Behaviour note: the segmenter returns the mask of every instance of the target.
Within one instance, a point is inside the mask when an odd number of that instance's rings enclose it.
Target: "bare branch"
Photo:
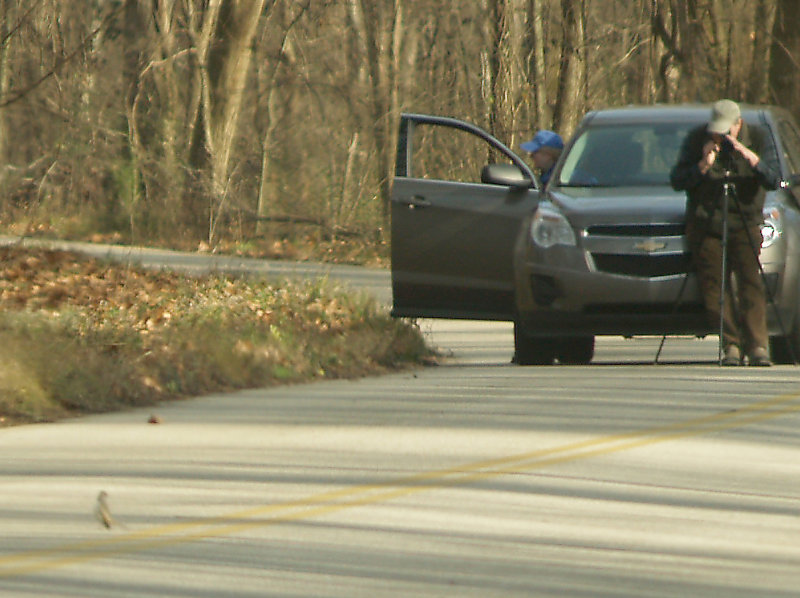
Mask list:
[[[75,49],[55,62],[53,68],[27,87],[17,92],[7,99],[0,100],[0,109],[4,108],[20,100],[36,89],[49,79],[55,76],[62,67],[73,59],[88,46],[91,41],[106,28],[111,21],[120,13],[125,5],[121,5],[104,18],[100,25],[82,39]]]
[[[20,18],[12,29],[7,32],[0,41],[0,46],[5,46],[9,39],[18,31],[19,31],[23,24],[28,20],[30,16],[35,10],[44,0],[37,0]]]

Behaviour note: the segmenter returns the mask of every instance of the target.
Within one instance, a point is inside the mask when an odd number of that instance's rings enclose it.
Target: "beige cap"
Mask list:
[[[727,134],[733,125],[738,121],[741,116],[740,108],[737,103],[727,99],[723,99],[714,103],[712,108],[711,119],[708,125],[708,130],[713,133],[722,134]]]

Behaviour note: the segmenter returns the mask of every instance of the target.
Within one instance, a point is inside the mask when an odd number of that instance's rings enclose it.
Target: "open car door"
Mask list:
[[[514,300],[513,251],[523,218],[538,205],[539,195],[531,169],[505,145],[478,127],[455,119],[405,113],[401,118],[396,170],[391,197],[391,255],[394,316],[477,319],[486,320],[514,320]]]

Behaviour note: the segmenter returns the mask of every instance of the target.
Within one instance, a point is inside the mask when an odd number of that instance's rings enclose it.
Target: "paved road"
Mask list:
[[[662,365],[650,366],[658,341],[604,340],[598,348],[598,364],[584,367],[519,368],[509,364],[511,339],[509,325],[443,321],[422,323],[433,342],[454,355],[445,365],[368,380],[327,382],[206,397],[159,406],[160,425],[147,424],[148,410],[0,430],[0,530],[0,595],[5,596],[637,596],[796,596],[800,579],[800,377],[794,367],[718,369],[714,342],[670,338]],[[108,491],[111,511],[121,524],[106,531],[91,515],[98,491]]]

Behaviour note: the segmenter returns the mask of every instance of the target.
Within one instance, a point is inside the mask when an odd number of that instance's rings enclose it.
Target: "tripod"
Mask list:
[[[721,247],[722,251],[720,279],[719,308],[719,332],[718,355],[718,365],[723,366],[724,342],[724,337],[725,297],[727,289],[728,274],[727,269],[729,229],[728,228],[728,220],[729,200],[734,192],[732,184],[730,181],[730,171],[726,169],[725,176],[725,181],[723,185],[722,220],[722,232]]]

